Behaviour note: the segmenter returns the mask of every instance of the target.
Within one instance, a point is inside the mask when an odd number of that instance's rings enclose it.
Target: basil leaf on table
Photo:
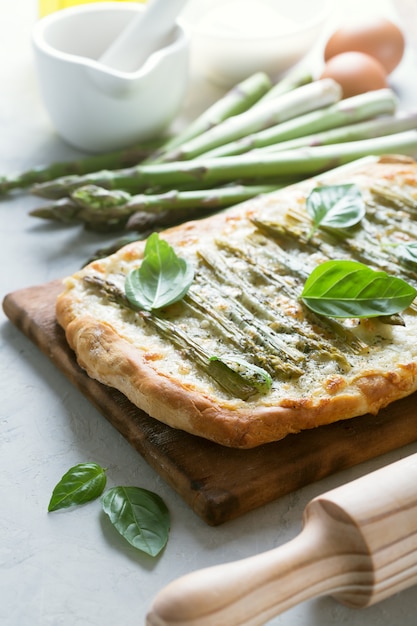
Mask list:
[[[336,260],[325,262],[316,267],[307,279],[300,297],[310,309],[319,314],[330,317],[349,318],[366,318],[391,315],[401,312],[409,306],[417,295],[417,290],[401,279],[387,274],[381,271],[376,271],[359,262],[347,260]]]
[[[143,488],[133,487],[116,487],[106,491],[102,498],[102,508],[118,532],[134,547],[152,556],[157,556],[167,543],[170,526],[170,517],[168,509],[162,499],[156,494]]]
[[[308,236],[310,238],[318,228],[323,227],[334,229],[344,229],[349,228],[359,223],[365,214],[365,204],[360,190],[355,184],[343,184],[339,185],[320,186],[313,189],[307,198],[306,203],[306,209],[313,222],[313,226]]]
[[[165,241],[159,238],[158,233],[154,232],[148,239],[145,246],[144,257],[140,266],[129,273],[125,282],[125,293],[130,303],[137,308],[148,311],[166,306],[182,299],[187,292],[194,278],[194,270],[191,264],[185,259],[177,256],[173,248]]]
[[[49,512],[68,507],[85,503],[95,499],[101,495],[106,485],[106,474],[104,469],[95,463],[79,464],[69,469],[54,488],[48,507]]]

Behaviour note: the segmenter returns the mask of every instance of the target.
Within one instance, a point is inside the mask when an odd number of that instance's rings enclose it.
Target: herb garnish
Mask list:
[[[170,518],[168,510],[162,499],[156,494],[148,490],[136,487],[114,487],[106,492],[102,499],[102,506],[116,530],[134,547],[152,556],[157,556],[167,542],[170,526]]]
[[[315,233],[318,228],[344,229],[349,228],[359,223],[364,216],[366,211],[365,204],[360,189],[354,184],[339,184],[341,185],[320,186],[313,189],[306,200],[306,209],[313,222],[313,226],[308,235],[308,239]]]
[[[95,499],[100,496],[103,491],[106,484],[106,475],[105,470],[95,463],[79,464],[69,469],[62,477],[54,489],[48,507],[49,512],[76,505],[80,505]]]
[[[182,299],[187,292],[194,278],[194,267],[185,259],[177,256],[173,248],[155,232],[147,240],[145,247],[143,260],[140,266],[129,273],[125,282],[125,293],[130,303],[138,309],[149,311],[159,309]]]
[[[413,269],[417,269],[417,241],[404,243],[394,244],[394,248],[393,252],[400,262],[409,267]]]
[[[376,271],[361,263],[349,260],[332,260],[324,262],[315,268],[305,283],[301,298],[310,309],[319,314],[331,317],[346,318],[366,318],[391,315],[401,312],[409,306],[417,295],[417,290],[403,280],[381,271]]]
[[[157,556],[167,543],[170,527],[170,517],[168,509],[162,499],[156,494],[143,488],[120,486],[106,490],[101,500],[102,508],[118,532],[134,547],[151,556]],[[48,512],[75,505],[79,505],[98,498],[103,493],[106,483],[106,471],[95,463],[83,463],[70,468],[55,487],[48,508]]]

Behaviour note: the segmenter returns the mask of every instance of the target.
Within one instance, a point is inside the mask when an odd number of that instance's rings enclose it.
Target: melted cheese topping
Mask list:
[[[100,275],[123,291],[126,274],[140,264],[143,246],[131,245],[106,259],[94,263],[66,281],[73,294],[73,315],[77,317],[87,314],[111,326],[119,336],[132,344],[150,367],[179,381],[181,385],[195,389],[236,407],[249,402],[255,406],[275,406],[285,401],[307,397],[313,400],[348,392],[359,377],[403,371],[413,363],[417,369],[417,316],[411,309],[403,314],[404,326],[384,324],[377,319],[368,320],[320,321],[303,307],[298,299],[306,275],[332,253],[338,258],[350,258],[349,252],[328,234],[319,233],[309,246],[300,246],[295,239],[282,235],[281,226],[303,233],[310,226],[305,211],[305,192],[295,189],[284,194],[274,194],[249,203],[250,211],[233,209],[227,215],[222,232],[198,230],[198,238],[166,234],[178,254],[191,260],[196,268],[196,279],[184,301],[169,307],[162,313],[165,318],[195,342],[209,355],[234,354],[270,370],[273,386],[267,395],[258,395],[244,402],[226,392],[194,362],[192,352],[180,349],[135,312],[120,307],[83,282],[84,275]],[[360,176],[355,179],[363,188],[373,226],[384,236],[386,228],[374,221],[373,212],[380,207]],[[407,228],[389,225],[390,234],[416,231],[416,224],[410,230],[409,217],[404,213]],[[363,229],[357,237],[359,244],[369,247],[368,233]],[[362,343],[361,349],[352,347],[355,340]],[[294,367],[295,373],[286,371],[286,365]],[[417,199],[415,184],[412,198]],[[334,333],[334,325],[338,326],[340,332]]]

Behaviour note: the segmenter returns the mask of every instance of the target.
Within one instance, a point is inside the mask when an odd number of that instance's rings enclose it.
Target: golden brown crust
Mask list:
[[[171,426],[214,441],[226,446],[248,448],[280,439],[292,433],[367,413],[375,413],[395,400],[410,394],[417,389],[417,357],[379,370],[363,366],[349,378],[339,373],[326,376],[321,393],[308,388],[305,395],[292,393],[290,384],[288,393],[272,404],[267,399],[247,402],[215,393],[210,387],[194,384],[190,378],[174,376],[159,367],[164,355],[156,344],[141,345],[141,331],[138,327],[137,343],[115,328],[111,320],[100,319],[93,315],[89,307],[83,308],[84,292],[73,288],[81,282],[80,274],[69,279],[66,289],[57,300],[57,320],[65,330],[68,343],[76,353],[79,364],[93,378],[118,389],[136,405],[153,417]],[[163,237],[173,245],[184,249],[197,243],[203,231],[206,238],[228,229],[234,230],[247,221],[249,215],[256,214],[264,200],[256,200],[199,222],[188,223],[165,232]],[[387,158],[379,160],[378,176],[385,176],[388,180],[399,175],[398,160]],[[140,259],[143,252],[143,243],[128,245],[120,255],[128,262]],[[416,163],[404,158],[401,172],[417,185]],[[106,261],[93,263],[87,271],[104,272]],[[312,181],[296,186],[300,198],[305,197],[305,189],[312,188]],[[372,166],[367,166],[361,175],[371,179],[375,174]]]

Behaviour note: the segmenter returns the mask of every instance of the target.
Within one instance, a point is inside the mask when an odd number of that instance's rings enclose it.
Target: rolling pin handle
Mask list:
[[[273,617],[306,600],[323,595],[330,595],[346,605],[358,608],[368,606],[417,583],[417,453],[315,498],[305,507],[302,531],[296,538],[279,548],[236,562],[207,568],[187,575],[171,583],[156,596],[147,617],[147,626],[259,626]]]
[[[156,596],[147,618],[147,626],[235,626],[255,626],[263,624],[271,618],[308,599],[334,592],[351,585],[352,574],[345,564],[345,552],[340,556],[334,553],[343,545],[345,551],[347,546],[346,528],[341,523],[340,532],[344,533],[344,540],[327,525],[335,522],[319,504],[313,501],[309,507],[302,532],[293,540],[273,550],[235,562],[203,569],[189,574],[171,583]],[[352,543],[351,550],[363,545],[355,532],[351,532],[348,538]],[[362,558],[362,567],[369,567],[369,557],[366,553]]]

